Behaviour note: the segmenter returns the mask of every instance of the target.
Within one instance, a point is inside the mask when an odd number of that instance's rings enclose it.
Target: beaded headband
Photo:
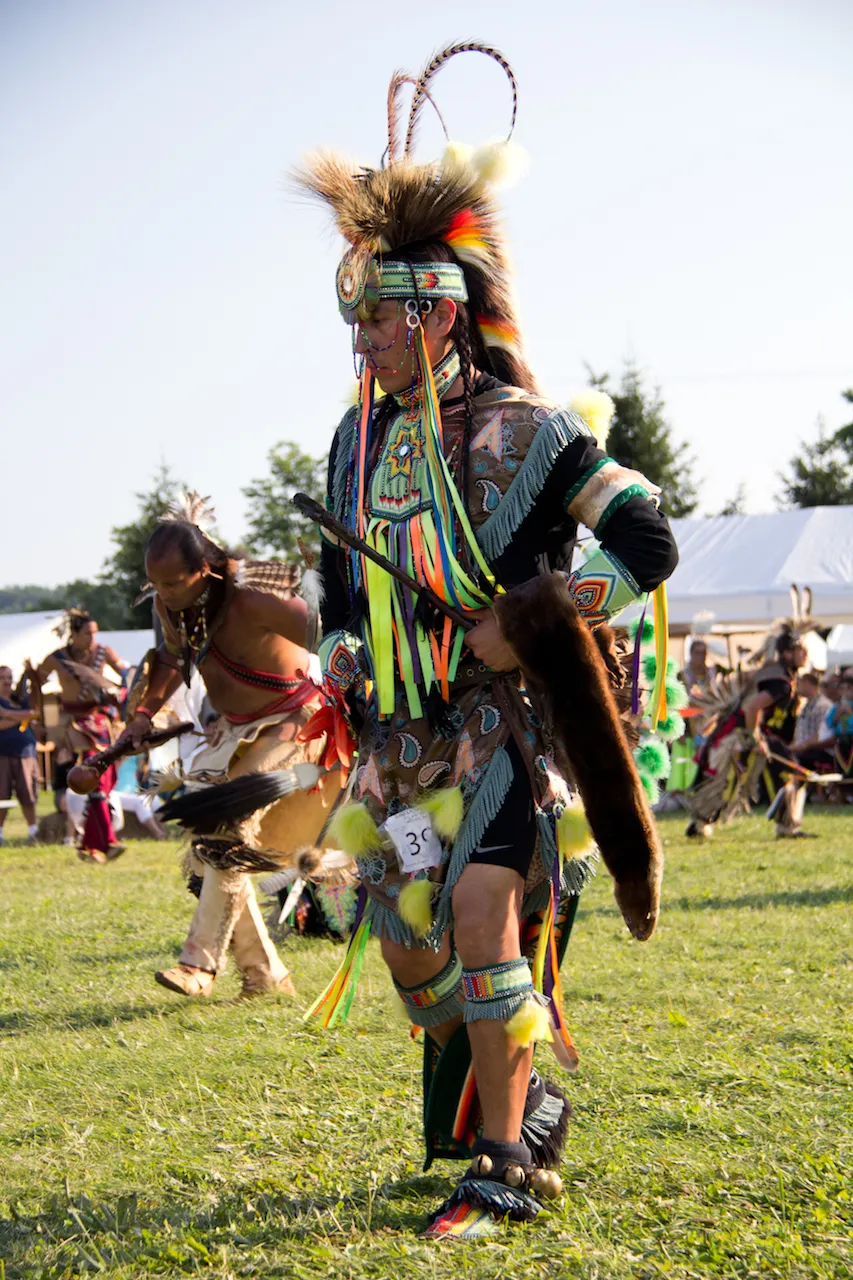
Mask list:
[[[411,300],[418,304],[421,300],[433,302],[445,297],[457,302],[467,302],[468,292],[462,268],[452,263],[412,263],[400,261],[380,262],[355,251],[349,251],[338,267],[336,282],[339,309],[345,321],[350,325],[370,319],[380,300],[391,298]]]

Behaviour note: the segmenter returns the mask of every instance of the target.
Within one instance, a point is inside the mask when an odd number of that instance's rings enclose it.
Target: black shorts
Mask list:
[[[505,749],[511,761],[513,775],[509,790],[499,811],[486,828],[478,845],[470,857],[469,862],[507,867],[526,879],[536,846],[536,823],[533,798],[529,774],[514,739],[511,738]]]

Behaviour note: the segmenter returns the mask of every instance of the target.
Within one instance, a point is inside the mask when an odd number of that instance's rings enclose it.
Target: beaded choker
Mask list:
[[[461,363],[456,346],[452,346],[449,351],[433,369],[433,378],[438,399],[442,400],[458,377],[461,371]],[[423,393],[421,385],[416,385],[411,388],[394,396],[397,403],[406,413],[420,407]]]

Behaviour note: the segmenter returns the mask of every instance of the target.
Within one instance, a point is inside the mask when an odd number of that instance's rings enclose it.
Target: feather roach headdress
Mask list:
[[[518,166],[520,153],[511,141],[517,110],[517,83],[511,66],[497,49],[474,42],[452,43],[434,56],[418,76],[396,71],[389,84],[387,145],[379,169],[364,168],[333,152],[314,153],[294,176],[298,184],[327,203],[349,248],[337,271],[338,302],[347,321],[367,318],[371,307],[382,297],[428,300],[449,297],[468,304],[470,322],[478,331],[493,372],[501,380],[531,392],[537,388],[524,356],[512,287],[510,266],[493,192]],[[447,137],[447,131],[431,91],[435,76],[456,54],[476,51],[498,62],[508,78],[513,98],[508,138],[476,149],[449,142],[441,161],[429,163],[415,162],[413,152],[419,118],[426,104],[433,106]],[[423,243],[444,243],[450,251],[451,263],[395,264],[395,253]],[[402,93],[412,85],[411,105],[403,127]]]

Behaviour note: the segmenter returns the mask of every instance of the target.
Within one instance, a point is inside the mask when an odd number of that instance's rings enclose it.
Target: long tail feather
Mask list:
[[[199,835],[213,835],[223,825],[244,820],[253,813],[300,789],[296,776],[291,769],[264,773],[250,773],[227,782],[188,792],[167,802],[157,816],[163,821],[175,821]]]

